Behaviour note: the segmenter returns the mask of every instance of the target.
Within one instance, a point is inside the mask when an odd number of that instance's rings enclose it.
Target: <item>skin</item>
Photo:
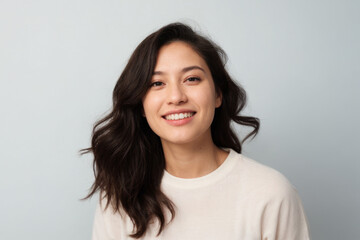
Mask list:
[[[160,137],[164,152],[166,165],[166,170],[172,175],[183,178],[193,178],[203,176],[213,171],[223,163],[228,154],[214,145],[211,135],[210,127],[214,117],[215,109],[221,105],[222,98],[221,95],[216,93],[214,83],[209,69],[205,61],[186,43],[177,41],[164,46],[160,49],[152,80],[152,84],[143,99],[144,114],[152,130]],[[175,112],[190,113],[195,113],[192,117],[181,120],[167,120],[165,116]]]

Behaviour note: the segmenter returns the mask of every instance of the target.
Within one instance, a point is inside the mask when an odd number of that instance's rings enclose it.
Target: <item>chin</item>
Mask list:
[[[169,139],[161,139],[163,143],[177,144],[181,145],[183,144],[187,144],[193,142],[193,140],[185,138],[173,138]]]
[[[163,143],[164,142],[174,144],[179,144],[179,145],[192,143],[194,142],[201,141],[199,140],[203,139],[198,137],[204,135],[200,133],[192,133],[190,134],[182,134],[177,136],[161,137],[160,137]]]

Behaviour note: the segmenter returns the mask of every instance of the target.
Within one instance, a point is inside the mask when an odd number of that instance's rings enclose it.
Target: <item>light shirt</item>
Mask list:
[[[247,240],[310,240],[307,222],[301,201],[296,190],[283,175],[275,170],[237,153],[230,149],[229,155],[217,169],[206,175],[198,178],[186,179],[174,177],[165,170],[161,185],[162,190],[175,204],[175,218],[166,226],[161,234],[157,236],[158,228],[157,221],[153,222],[142,239],[157,240]],[[132,222],[126,214],[114,213],[110,205],[105,211],[104,204],[98,204],[96,211],[93,229],[93,240],[118,240],[133,239],[128,236],[133,228]]]

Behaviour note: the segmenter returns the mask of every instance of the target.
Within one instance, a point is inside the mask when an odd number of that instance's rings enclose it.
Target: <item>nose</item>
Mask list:
[[[168,89],[168,100],[168,104],[172,104],[177,105],[187,102],[187,97],[185,92],[181,84],[172,84]]]

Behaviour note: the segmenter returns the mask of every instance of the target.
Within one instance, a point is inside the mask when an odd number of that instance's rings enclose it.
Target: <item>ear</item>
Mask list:
[[[219,91],[216,91],[216,96],[217,94],[216,98],[215,103],[216,108],[220,107],[222,103],[222,93],[219,89]]]

